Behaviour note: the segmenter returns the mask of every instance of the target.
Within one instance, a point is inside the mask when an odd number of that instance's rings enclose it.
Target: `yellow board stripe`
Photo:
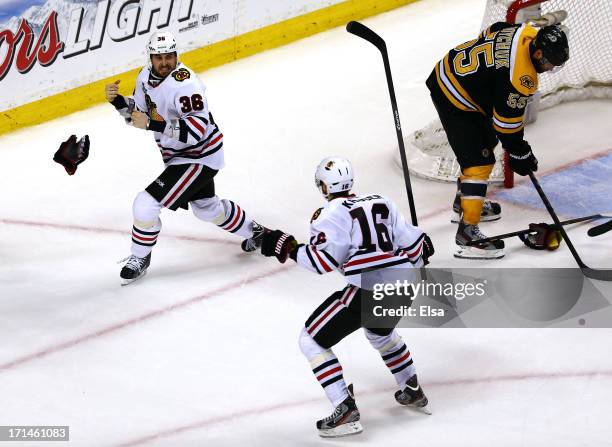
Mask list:
[[[345,24],[352,20],[358,20],[385,12],[412,3],[418,0],[349,0],[228,39],[180,55],[181,61],[195,71],[199,72],[290,43],[295,41]],[[0,112],[0,135],[28,126],[39,124],[43,122],[85,109],[105,101],[104,94],[104,86],[117,79],[122,79],[121,90],[131,94],[135,86],[136,77],[141,68],[138,68],[103,79],[11,109]]]
[[[510,124],[519,123],[523,121],[523,116],[515,118],[510,118],[504,117],[498,114],[496,110],[494,108],[493,112],[495,118],[502,122]]]
[[[484,115],[486,115],[484,111],[471,97],[467,92],[459,83],[452,72],[450,68],[448,54],[444,58],[444,64],[445,74],[459,94],[468,102]]]

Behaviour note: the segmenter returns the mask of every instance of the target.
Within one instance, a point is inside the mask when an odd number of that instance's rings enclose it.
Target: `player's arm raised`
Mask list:
[[[120,80],[117,80],[113,83],[105,85],[105,94],[106,98],[115,108],[125,120],[127,124],[131,125],[133,124],[132,115],[136,108],[136,105],[134,99],[130,97],[124,97],[119,92],[119,88]]]

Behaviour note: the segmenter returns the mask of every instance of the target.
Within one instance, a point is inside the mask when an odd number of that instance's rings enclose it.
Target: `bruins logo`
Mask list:
[[[534,88],[535,84],[533,79],[529,76],[527,75],[525,75],[520,78],[521,85],[530,90]]]
[[[313,215],[310,222],[312,223],[313,222],[319,217],[323,209],[324,208],[320,208],[316,210]]]
[[[185,80],[190,78],[190,73],[187,69],[183,68],[180,68],[180,69],[173,72],[172,76],[176,81],[181,82]]]

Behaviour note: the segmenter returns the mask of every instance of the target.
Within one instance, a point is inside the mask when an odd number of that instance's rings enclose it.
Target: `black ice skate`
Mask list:
[[[431,411],[427,408],[428,400],[423,391],[418,381],[416,373],[406,381],[404,389],[395,392],[395,399],[399,404],[415,408],[427,414],[431,415]]]
[[[499,203],[488,200],[484,200],[480,221],[482,222],[486,222],[498,220],[501,218],[501,206]],[[459,223],[461,219],[461,209],[460,196],[461,195],[457,194],[454,201],[453,206],[453,214],[451,220],[452,223]]]
[[[324,419],[317,421],[316,426],[321,437],[340,437],[357,434],[362,432],[363,428],[360,422],[360,414],[355,403],[352,384],[348,386],[349,396],[340,404],[339,404],[331,415]]]
[[[252,252],[257,250],[261,245],[264,233],[266,228],[259,224],[253,221],[253,237],[249,238],[242,241],[241,246],[242,250],[246,252]]]
[[[120,273],[120,276],[122,280],[122,286],[128,285],[146,274],[147,268],[149,267],[151,258],[151,253],[144,258],[140,258],[132,255],[127,259],[127,262],[122,269]]]
[[[462,220],[459,224],[456,236],[457,251],[454,253],[454,257],[468,259],[496,259],[504,257],[504,250],[505,245],[503,240],[491,241],[473,245],[466,245],[469,242],[487,238],[480,230],[478,225],[465,224]]]

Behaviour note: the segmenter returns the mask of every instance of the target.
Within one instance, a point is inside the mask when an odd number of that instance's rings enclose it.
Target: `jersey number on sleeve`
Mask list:
[[[179,101],[181,102],[182,106],[181,110],[184,114],[192,111],[200,111],[204,109],[204,104],[202,96],[199,94],[195,94],[190,97],[186,96],[179,97]]]
[[[371,212],[371,216],[367,215],[365,210],[361,207],[350,210],[350,216],[358,221],[362,235],[362,244],[359,248],[361,253],[367,253],[377,251],[377,246],[380,251],[387,252],[393,250],[393,244],[390,237],[386,223],[376,221],[381,220],[386,220],[389,216],[389,208],[383,203],[377,203],[372,206]],[[377,239],[376,243],[372,241],[372,235],[370,229],[370,218],[372,225],[376,232]]]

